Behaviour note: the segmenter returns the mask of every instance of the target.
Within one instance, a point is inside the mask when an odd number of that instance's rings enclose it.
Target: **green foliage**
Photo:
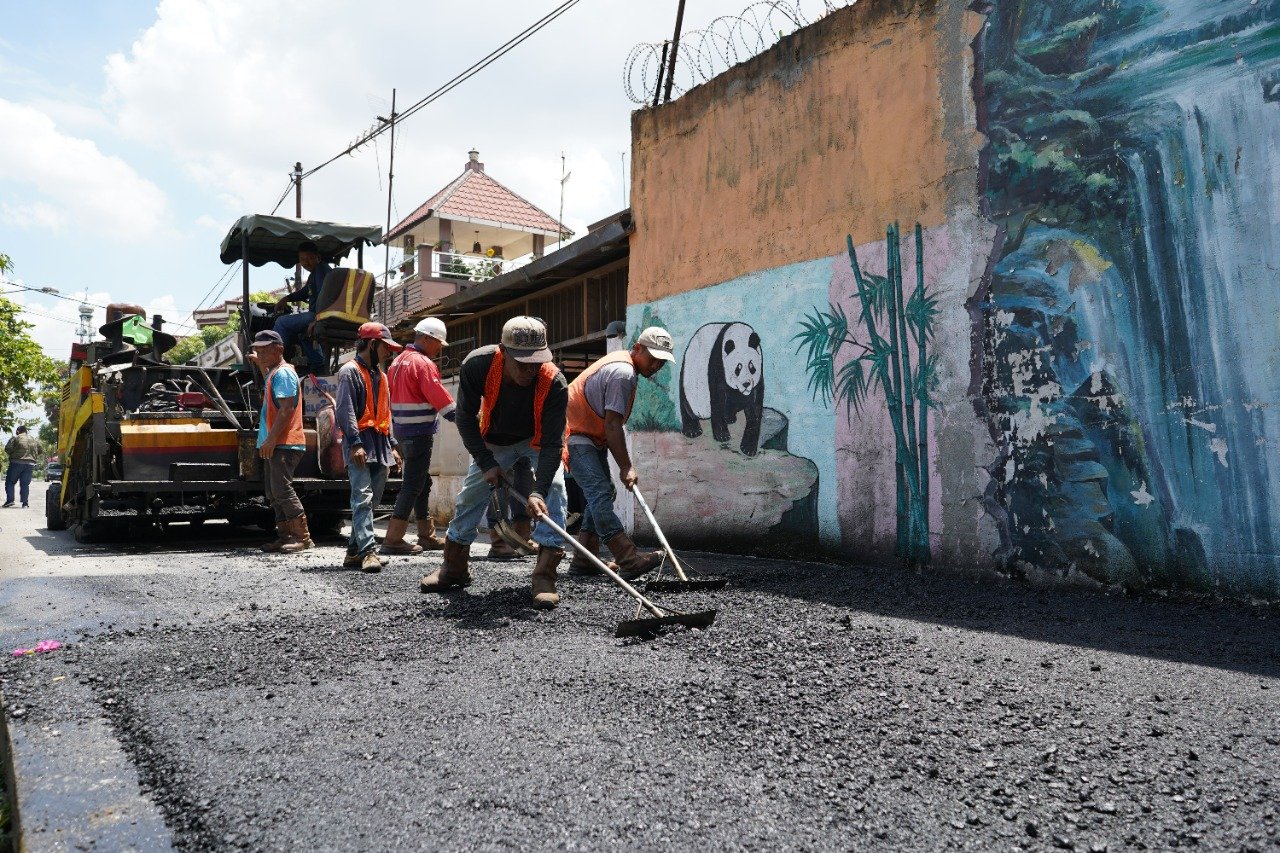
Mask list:
[[[650,379],[639,381],[636,397],[628,423],[628,428],[634,431],[653,432],[677,432],[681,430],[681,422],[677,406],[673,401],[671,384],[676,374],[669,363]],[[661,319],[646,306],[638,329],[656,326],[667,328]],[[638,332],[632,338],[630,345],[634,346]]]
[[[59,386],[57,362],[44,354],[40,347],[29,335],[32,325],[20,319],[20,306],[7,299],[0,298],[0,431],[10,431],[18,422],[18,412],[23,408],[40,402],[44,393]]]

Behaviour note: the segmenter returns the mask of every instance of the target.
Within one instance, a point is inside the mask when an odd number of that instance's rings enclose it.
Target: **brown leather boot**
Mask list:
[[[617,573],[627,580],[635,579],[647,573],[661,564],[664,556],[663,552],[652,552],[644,553],[638,552],[635,544],[625,532],[620,532],[605,543],[615,559],[618,566]]]
[[[394,517],[388,520],[387,532],[381,550],[383,554],[412,555],[421,553],[423,549],[418,545],[407,542],[404,537],[407,530],[407,519],[398,519]]]
[[[570,573],[576,575],[598,575],[602,574],[601,570],[575,548],[569,568]],[[578,543],[594,555],[598,555],[600,544],[599,535],[593,532],[581,531],[576,538]]]
[[[418,539],[417,544],[423,550],[443,550],[446,541],[441,537],[436,535],[436,526],[433,518],[429,516],[425,520],[420,518],[417,521]]]
[[[277,520],[276,525],[276,538],[270,542],[264,543],[260,546],[260,550],[266,553],[278,553],[287,540],[285,522]]]
[[[559,604],[559,596],[556,591],[556,582],[557,568],[564,555],[564,550],[543,547],[539,552],[536,565],[532,575],[532,591],[533,607],[540,609],[553,609]]]
[[[528,519],[514,521],[512,527],[518,536],[524,541],[528,542],[535,553],[541,548],[538,544],[532,540],[532,522]]]
[[[315,547],[309,533],[307,517],[304,513],[288,521],[293,541],[286,542],[280,549],[281,553],[295,553]]]
[[[422,578],[420,582],[420,591],[424,593],[438,593],[456,587],[465,587],[471,583],[468,565],[469,547],[446,538],[442,558],[442,565],[438,570]]]
[[[495,528],[490,528],[489,531],[491,546],[486,558],[492,560],[497,560],[502,561],[514,559],[519,556],[515,550],[501,537]]]

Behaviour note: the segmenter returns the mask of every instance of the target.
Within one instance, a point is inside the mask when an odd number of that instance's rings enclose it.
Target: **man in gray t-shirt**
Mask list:
[[[614,510],[615,491],[608,464],[608,454],[612,455],[618,466],[622,482],[629,490],[637,484],[638,477],[629,455],[623,428],[633,405],[640,375],[651,378],[666,364],[674,361],[672,338],[660,327],[650,327],[641,333],[631,350],[611,353],[593,364],[570,384],[567,416],[569,468],[574,479],[582,489],[586,502],[578,541],[586,551],[595,554],[603,540],[617,561],[618,573],[630,580],[660,565],[662,552],[639,554]],[[586,574],[599,572],[591,561],[579,552],[570,565],[570,572]]]

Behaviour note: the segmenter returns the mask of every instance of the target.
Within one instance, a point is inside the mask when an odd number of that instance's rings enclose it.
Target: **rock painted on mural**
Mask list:
[[[997,558],[1011,568],[1024,563],[1063,572],[1080,571],[1107,584],[1181,586],[1257,595],[1280,595],[1280,553],[1272,519],[1280,508],[1280,414],[1269,405],[1280,385],[1280,369],[1268,355],[1279,343],[1280,294],[1272,284],[1280,253],[1270,225],[1280,213],[1280,188],[1262,176],[1274,174],[1280,160],[1280,112],[1269,100],[1280,71],[1274,45],[1280,30],[1280,3],[1228,4],[1183,0],[1070,0],[1060,3],[994,0],[984,40],[983,116],[989,143],[985,180],[988,209],[1000,228],[987,284],[976,300],[975,346],[982,398],[974,402],[999,446],[983,503],[1003,535]]]

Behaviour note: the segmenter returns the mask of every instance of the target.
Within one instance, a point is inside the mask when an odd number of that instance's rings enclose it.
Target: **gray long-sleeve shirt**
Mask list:
[[[520,387],[504,378],[492,418],[487,438],[481,434],[478,419],[486,380],[497,346],[487,346],[472,351],[460,367],[456,414],[456,427],[466,449],[482,472],[496,466],[497,462],[488,445],[507,446],[532,438],[534,433],[534,406],[536,382],[528,387]],[[557,373],[549,391],[542,410],[542,433],[535,480],[535,491],[542,496],[547,495],[561,461],[568,401],[568,384],[562,373]]]
[[[343,365],[338,374],[338,389],[335,401],[336,413],[336,422],[343,435],[343,455],[350,463],[350,453],[357,448],[364,447],[368,461],[389,466],[393,464],[392,449],[396,444],[390,435],[383,435],[373,428],[368,428],[362,431],[358,429],[359,420],[365,409],[366,390],[360,365],[368,366],[364,356],[358,356],[353,360]],[[370,374],[375,398],[386,378],[381,369],[371,369]]]

